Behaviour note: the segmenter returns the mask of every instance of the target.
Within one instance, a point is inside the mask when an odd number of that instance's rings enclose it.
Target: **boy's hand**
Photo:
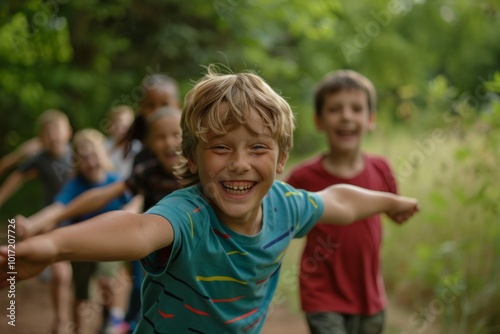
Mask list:
[[[29,220],[25,217],[21,215],[15,215],[14,219],[16,223],[16,233],[17,241],[19,242],[29,237],[30,236],[29,227]]]
[[[16,272],[16,280],[18,281],[32,277],[42,272],[45,267],[54,262],[57,253],[56,248],[52,242],[48,238],[40,237],[34,237],[16,244],[14,249],[9,249],[7,245],[0,246],[0,269],[0,288],[6,288],[9,284],[8,279],[10,275],[6,274],[9,272]],[[12,251],[15,251],[15,262],[12,267],[8,267],[8,257],[13,255]]]
[[[403,223],[420,210],[417,199],[402,196],[398,196],[395,201],[394,206],[389,210],[385,213],[394,221],[399,224]]]

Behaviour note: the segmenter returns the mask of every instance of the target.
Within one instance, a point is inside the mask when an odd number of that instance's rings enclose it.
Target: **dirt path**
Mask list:
[[[6,314],[9,300],[7,294],[9,290],[0,290],[0,308],[1,312],[0,325],[0,333],[5,334],[49,334],[53,318],[49,291],[50,285],[36,278],[18,283],[16,287],[16,326],[12,327],[7,324],[8,320]],[[307,334],[306,326],[301,315],[294,315],[289,313],[285,307],[281,307],[273,310],[262,334]],[[89,316],[89,334],[93,334],[98,327],[100,319],[100,313],[95,311],[94,315]]]
[[[34,278],[27,281],[19,282],[16,287],[16,327],[8,326],[7,309],[9,300],[7,294],[9,290],[0,290],[0,333],[5,334],[49,334],[53,319],[49,291],[49,284],[41,282],[38,278]],[[270,313],[263,330],[261,334],[308,334],[307,327],[303,315],[299,312],[294,313],[289,311],[286,306],[280,306],[273,309]],[[388,328],[385,333],[388,334],[409,334],[418,333],[417,329],[410,327],[411,321],[411,314],[391,305],[390,305],[387,322]],[[100,313],[97,311],[89,315],[89,334],[94,334],[99,325]],[[429,328],[423,333],[430,334],[436,334],[441,332],[435,328]]]

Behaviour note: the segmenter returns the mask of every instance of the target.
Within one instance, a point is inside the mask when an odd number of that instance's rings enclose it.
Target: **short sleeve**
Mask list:
[[[294,221],[295,225],[293,237],[298,238],[305,236],[320,218],[322,216],[324,209],[324,204],[322,198],[314,192],[297,189],[288,184],[283,182],[279,182],[282,189],[281,191],[285,197],[286,205],[290,211],[291,217]]]
[[[389,192],[396,194],[398,194],[398,188],[396,179],[390,164],[385,158],[378,157],[378,158],[373,160],[374,164],[374,165],[377,169],[382,175],[388,188]]]
[[[300,238],[306,235],[312,228],[320,218],[324,210],[324,206],[322,198],[314,192],[301,191],[304,195],[305,200],[301,218],[300,221],[301,223],[294,236],[294,238]]]
[[[18,166],[17,171],[24,174],[28,172],[33,169],[35,169],[37,168],[36,164],[38,160],[40,157],[40,153],[33,156],[31,157],[26,160]]]
[[[210,219],[207,208],[203,203],[197,203],[190,200],[185,196],[174,193],[163,199],[145,213],[158,215],[166,219],[165,224],[171,223],[174,233],[172,246],[153,252],[141,261],[144,269],[151,275],[159,275],[165,272],[166,268],[175,261],[182,261],[187,262],[195,250],[201,238],[206,231],[208,226],[207,222]]]

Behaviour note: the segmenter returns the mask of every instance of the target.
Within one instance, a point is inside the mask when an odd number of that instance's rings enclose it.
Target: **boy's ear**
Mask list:
[[[376,126],[376,114],[375,110],[371,111],[370,110],[369,119],[369,126],[368,128],[370,131],[375,130]]]
[[[276,167],[276,171],[278,174],[282,174],[284,172],[284,168],[287,160],[288,158],[288,153],[284,153],[280,158],[279,156],[278,162]]]
[[[316,114],[315,113],[314,119],[316,128],[318,131],[322,131],[324,130],[323,126],[323,122],[320,115]]]
[[[197,174],[198,170],[196,162],[193,159],[189,158],[188,161],[188,167],[191,174]]]

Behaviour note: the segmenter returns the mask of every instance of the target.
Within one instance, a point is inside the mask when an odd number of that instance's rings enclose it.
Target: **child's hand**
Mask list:
[[[49,239],[42,237],[34,237],[16,244],[14,249],[6,245],[0,247],[0,271],[0,288],[6,288],[9,284],[8,280],[11,276],[8,272],[16,272],[15,277],[16,281],[26,279],[34,276],[42,272],[45,267],[54,262],[56,255],[56,249],[54,245]],[[8,257],[13,255],[15,251],[15,260],[12,264],[8,262]]]
[[[394,221],[399,224],[403,223],[420,210],[417,199],[402,196],[398,196],[392,208],[385,213]]]
[[[18,242],[19,242],[29,237],[29,220],[25,217],[21,215],[15,215],[14,219],[16,223],[16,237]]]

